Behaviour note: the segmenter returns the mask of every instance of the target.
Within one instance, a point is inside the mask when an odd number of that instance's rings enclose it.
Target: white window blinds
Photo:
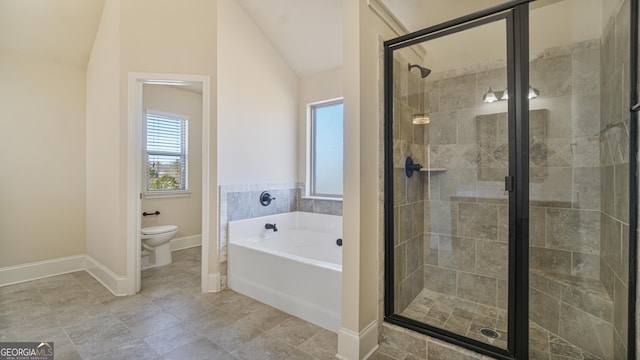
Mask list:
[[[153,112],[146,112],[146,165],[147,169],[146,184],[147,191],[166,191],[187,190],[187,155],[188,119],[179,115],[170,115]]]

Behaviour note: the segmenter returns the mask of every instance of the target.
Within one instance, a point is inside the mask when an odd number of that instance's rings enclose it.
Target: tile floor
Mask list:
[[[507,317],[506,310],[466,301],[452,296],[424,289],[418,295],[401,314],[402,315],[425,323],[440,328],[456,333],[505,349],[507,345]],[[484,328],[493,329],[498,335],[497,339],[485,336],[479,331]]]
[[[146,270],[142,274],[143,282],[141,292],[135,296],[115,297],[86,272],[82,271],[0,288],[0,341],[53,341],[55,346],[55,359],[143,359],[246,359],[250,360],[273,359],[333,359],[337,351],[337,335],[326,330],[232,291],[204,294],[200,292],[200,247],[173,252],[174,263],[164,267]],[[458,303],[453,299],[424,296],[413,305],[419,304],[420,309],[410,307],[407,311],[419,311],[422,320],[439,321],[436,325],[448,328],[468,324],[471,337],[474,325],[483,325],[482,320],[488,320],[500,330],[505,313],[484,307]],[[534,348],[539,350],[531,359],[591,359],[587,354],[536,326],[532,326],[532,338],[537,339]],[[416,360],[414,356],[404,350],[382,342],[378,350],[369,360]],[[466,321],[454,324],[451,316],[458,316]]]
[[[505,349],[507,345],[506,338],[507,331],[506,310],[474,303],[452,296],[424,289],[420,293],[401,314],[407,317],[466,336],[473,339]],[[535,360],[564,359],[585,359],[594,360],[599,358],[573,345],[567,341],[547,331],[533,322],[530,322],[530,359]],[[483,328],[493,329],[499,334],[498,338],[487,337],[479,331]]]
[[[173,252],[174,263],[168,266],[142,271],[142,292],[131,297],[115,297],[86,272],[82,271],[0,288],[0,341],[54,341],[55,360],[70,359],[279,359],[333,359],[337,351],[337,338],[336,334],[249,298],[229,290],[214,294],[201,294],[200,289],[200,247]]]

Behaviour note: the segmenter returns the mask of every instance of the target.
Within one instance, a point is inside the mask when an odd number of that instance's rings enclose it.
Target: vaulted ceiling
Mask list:
[[[88,61],[105,0],[0,0],[0,50],[10,51],[84,68]],[[237,0],[248,14],[300,77],[341,66],[342,62],[342,0]],[[405,24],[408,29],[420,28],[424,22],[433,23],[451,17],[470,8],[481,8],[501,0],[383,0],[386,4]]]
[[[342,0],[237,0],[261,30],[267,36],[297,74],[303,76],[338,67],[342,65]]]
[[[73,66],[86,67],[97,30],[104,3],[104,0],[0,0],[0,50],[15,52]]]
[[[16,52],[70,65],[86,67],[105,0],[0,0],[0,50]],[[341,66],[343,57],[342,38],[342,0],[236,0],[253,20],[291,67],[300,77]],[[408,30],[413,31],[448,20],[501,3],[506,0],[369,0],[383,3]],[[583,28],[599,31],[593,27],[598,23],[598,13],[602,8],[602,0],[539,0],[532,4],[534,8],[555,3],[566,4],[566,9],[582,9],[573,17],[565,17],[579,30],[571,29],[575,33]],[[555,41],[564,32],[548,29],[543,38]],[[443,53],[436,49],[426,49],[428,51]],[[188,0],[183,4],[188,7]]]
[[[343,52],[342,43],[342,0],[237,0],[257,25],[283,56],[298,75],[303,76],[334,68],[342,65]],[[413,31],[504,2],[504,0],[378,0],[390,10],[407,29]]]

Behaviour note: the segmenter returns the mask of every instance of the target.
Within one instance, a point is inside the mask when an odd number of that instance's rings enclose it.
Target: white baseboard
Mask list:
[[[335,357],[342,360],[359,360],[366,359],[370,356],[377,350],[378,346],[377,319],[368,325],[361,331],[357,333],[351,330],[341,327],[338,332],[338,353]]]
[[[204,290],[204,292],[218,292],[221,290],[220,285],[220,273],[218,272],[219,273],[208,274],[206,286]]]
[[[126,276],[121,276],[116,274],[103,264],[89,255],[79,255],[54,259],[0,268],[0,287],[78,271],[85,270],[116,296],[126,296],[131,294]],[[206,292],[216,292],[220,291],[220,273],[210,274],[206,279]],[[179,250],[200,245],[201,236],[199,235],[190,237],[181,238],[177,244]]]
[[[370,357],[377,350],[379,346],[378,339],[378,324],[377,320],[375,320],[367,326],[360,334],[360,346],[361,354],[365,354],[361,359],[366,359]]]
[[[1,268],[0,269],[0,287],[53,276],[83,270],[85,269],[85,255],[72,256],[54,259]]]
[[[183,237],[179,238],[175,238],[170,241],[170,247],[171,251],[181,250],[198,246],[202,245],[202,235],[194,235],[192,236]]]
[[[86,271],[90,274],[116,296],[124,296],[128,295],[127,286],[128,285],[126,276],[120,276],[114,273],[107,267],[95,259],[88,255],[86,255]]]

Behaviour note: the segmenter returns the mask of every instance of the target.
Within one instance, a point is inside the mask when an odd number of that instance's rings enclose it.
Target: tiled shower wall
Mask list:
[[[396,81],[394,135],[394,160],[396,239],[396,273],[396,298],[398,310],[411,301],[422,284],[427,288],[491,306],[506,307],[507,251],[507,228],[508,210],[504,189],[508,152],[506,133],[506,103],[485,104],[481,97],[490,86],[495,89],[506,88],[506,72],[503,64],[483,64],[481,70],[462,73],[431,74],[427,82],[406,72],[403,59],[398,58],[394,67]],[[531,212],[531,268],[566,275],[574,275],[596,279],[600,278],[600,215],[599,146],[599,41],[595,40],[547,50],[535,56],[531,63],[531,85],[539,87],[540,96],[531,102]],[[431,118],[430,125],[412,125],[410,116],[417,111],[422,87],[427,91],[427,108]],[[421,172],[408,179],[403,172],[405,156],[411,156],[425,167],[447,169],[443,171]],[[424,266],[424,280],[417,279],[416,270]],[[421,262],[411,256],[422,250],[425,254]]]
[[[614,1],[621,5],[605,26],[602,38],[532,54],[531,83],[540,90],[540,97],[530,102],[532,110],[548,111],[544,139],[532,139],[532,203],[530,208],[533,284],[541,278],[534,270],[555,271],[558,275],[584,278],[586,284],[602,283],[613,303],[613,310],[610,314],[614,335],[614,358],[625,358],[627,329],[628,201],[628,85],[629,1]],[[447,172],[419,173],[424,193],[424,216],[428,221],[431,206],[446,206],[441,219],[430,218],[434,226],[449,227],[438,231],[460,231],[460,205],[498,207],[483,214],[490,225],[483,230],[485,234],[496,234],[499,241],[505,231],[506,205],[499,202],[479,202],[459,196],[445,201],[431,199],[437,194],[446,194],[461,184],[451,182],[477,175],[475,189],[486,190],[486,194],[500,195],[499,187],[488,188],[480,181],[501,173],[463,170],[470,167],[466,162],[482,162],[481,155],[464,147],[464,139],[473,138],[474,122],[483,117],[500,122],[503,111],[481,111],[483,104],[476,104],[490,84],[495,90],[507,85],[499,70],[492,77],[482,73],[443,75],[437,80],[433,73],[428,79],[444,82],[457,77],[460,81],[457,87],[470,96],[448,98],[452,93],[440,90],[429,92],[431,123],[423,134],[429,141],[430,156],[420,155],[419,144],[402,139],[402,134],[394,139],[394,195],[407,201],[395,204],[396,238],[414,251],[421,246],[406,240],[416,237],[412,223],[410,233],[407,218],[414,222],[415,216],[400,216],[400,208],[405,207],[405,214],[413,210],[420,197],[407,197],[410,188],[414,192],[422,186],[405,177],[400,169],[404,166],[404,156],[411,155],[424,165],[448,167]],[[423,266],[437,273],[451,271],[450,267],[430,265],[442,258],[440,238],[425,237]],[[386,324],[383,337],[394,337],[403,333],[399,342],[413,343],[423,338],[418,334]],[[413,110],[407,100],[401,104],[407,89],[395,95],[394,110],[402,109],[403,121],[407,121]],[[588,286],[572,294],[583,306],[592,300]],[[443,281],[441,291],[455,291],[456,279],[450,277],[448,282]],[[479,238],[466,256],[478,260]],[[396,303],[412,301],[401,297],[411,295],[412,291],[400,293],[396,287]],[[451,111],[451,104],[462,104],[466,100],[468,108]],[[438,145],[443,160],[449,164],[435,162]],[[456,246],[445,241],[445,251],[451,252]],[[410,261],[405,250],[403,260],[396,255],[396,261]],[[394,68],[403,69],[407,65],[395,63]],[[394,134],[402,132],[394,122]],[[586,327],[596,327],[594,323],[582,323]],[[408,275],[406,266],[401,274]],[[442,95],[447,96],[442,107]],[[423,225],[424,231],[428,232],[428,225]],[[425,286],[429,287],[428,280],[425,276]],[[450,254],[444,254],[445,263]],[[582,316],[588,312],[579,309]]]
[[[530,226],[531,259],[530,264],[532,269],[560,274],[599,279],[600,229],[599,119],[600,107],[600,54],[599,39],[573,44],[564,48],[546,49],[530,62],[531,85],[539,87],[540,97],[530,102],[532,108],[547,108],[549,113],[545,138],[540,140],[531,137],[531,191]]]
[[[629,255],[628,250],[629,222],[628,215],[629,155],[628,151],[629,133],[629,99],[627,95],[629,86],[629,33],[630,1],[626,0],[619,9],[609,20],[603,32],[601,65],[602,93],[608,95],[602,97],[601,108],[601,121],[599,125],[601,130],[600,144],[601,152],[601,195],[602,209],[600,215],[602,224],[601,237],[600,278],[613,302],[614,352],[616,359],[625,357],[627,342],[627,327],[628,317],[627,300]]]
[[[300,211],[342,216],[342,201],[305,198],[304,186],[300,184],[289,183],[287,184],[258,184],[224,185],[220,187],[220,246],[219,251],[220,255],[221,289],[225,289],[227,285],[227,226],[229,221],[240,220],[295,211]],[[268,191],[275,198],[269,206],[263,206],[259,201],[262,191]]]
[[[531,85],[540,89],[540,97],[529,102],[532,107],[549,109],[546,140],[539,142],[532,138],[531,153],[530,262],[530,317],[540,326],[580,348],[602,358],[609,358],[612,354],[613,335],[612,331],[611,302],[600,281],[601,232],[600,159],[600,113],[601,83],[600,68],[601,48],[600,39],[571,44],[567,47],[547,49],[533,55],[530,65]]]
[[[414,73],[406,71],[408,61],[398,54],[394,64],[394,99],[395,119],[393,123],[394,145],[394,261],[395,308],[396,312],[401,312],[420,292],[424,287],[424,262],[423,257],[424,235],[424,191],[425,177],[423,172],[416,172],[410,177],[406,176],[404,170],[405,157],[410,155],[416,163],[424,164],[425,143],[424,126],[417,126],[412,124],[412,114],[423,112],[419,108],[426,98],[426,94],[419,89],[424,89],[424,80]]]

